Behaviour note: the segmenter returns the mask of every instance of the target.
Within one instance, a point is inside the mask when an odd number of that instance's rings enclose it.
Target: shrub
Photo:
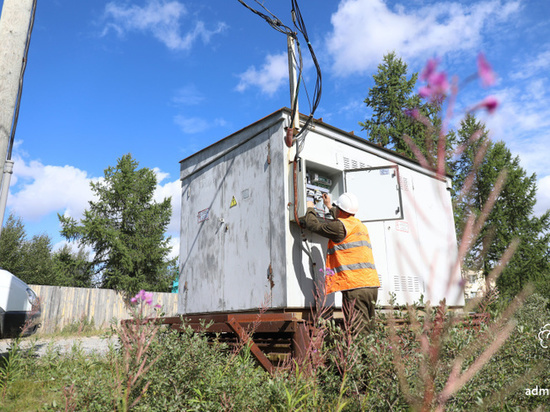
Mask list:
[[[269,409],[269,395],[272,391],[273,383],[268,375],[255,364],[247,348],[238,354],[231,354],[226,345],[218,343],[210,344],[206,337],[187,328],[181,333],[174,330],[163,331],[151,347],[149,356],[154,357],[159,356],[157,361],[145,377],[151,383],[136,410],[166,411],[177,410],[265,410]]]

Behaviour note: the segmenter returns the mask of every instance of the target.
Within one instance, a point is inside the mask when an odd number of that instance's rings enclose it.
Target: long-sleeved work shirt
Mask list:
[[[304,219],[305,227],[312,232],[318,234],[331,240],[335,243],[340,243],[345,239],[346,235],[344,224],[336,218],[336,207],[332,207],[330,210],[331,215],[336,219],[334,220],[325,220],[318,218],[314,208],[308,208]]]

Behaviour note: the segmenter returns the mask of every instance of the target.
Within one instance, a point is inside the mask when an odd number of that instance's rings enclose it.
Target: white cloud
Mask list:
[[[70,216],[78,220],[82,218],[84,210],[89,207],[89,201],[97,200],[90,187],[90,182],[98,182],[101,178],[90,177],[86,172],[72,166],[59,166],[45,165],[38,161],[27,162],[19,156],[14,157],[14,173],[11,186],[12,190],[8,198],[8,208],[24,220],[26,227],[32,227],[33,223],[37,224],[48,219],[58,213]],[[175,181],[163,183],[170,175],[157,168],[154,168],[158,183],[154,193],[153,200],[161,203],[166,197],[171,197],[172,217],[167,229],[168,234],[172,237],[171,244],[176,245],[176,249],[171,250],[174,257],[179,253],[179,232],[181,187],[179,179]],[[56,225],[46,231],[51,236],[56,235],[60,228]],[[61,240],[55,243],[54,250],[66,244],[66,240]]]
[[[179,179],[175,181],[166,183],[163,185],[157,185],[153,199],[160,204],[166,198],[171,197],[172,217],[167,230],[173,236],[179,237],[181,202],[181,183]]]
[[[183,133],[188,134],[195,134],[203,132],[213,127],[218,126],[225,126],[229,123],[222,118],[217,118],[212,121],[207,120],[203,118],[197,117],[190,117],[183,115],[176,115],[174,118],[174,122],[179,126]]]
[[[162,171],[157,167],[156,167],[152,169],[155,174],[158,185],[159,184],[170,176],[170,174]]]
[[[236,88],[237,91],[242,92],[252,86],[258,87],[264,93],[271,96],[283,85],[285,84],[288,77],[288,58],[286,53],[274,55],[269,54],[266,58],[265,62],[259,70],[254,66],[249,67],[245,72],[239,75],[240,81]]]
[[[534,209],[535,214],[539,216],[545,212],[550,209],[550,175],[548,175],[538,180],[537,185],[537,202],[535,206],[535,211]]]
[[[205,101],[205,97],[197,88],[194,84],[190,84],[177,90],[173,98],[172,97],[172,102],[178,105],[197,105]]]
[[[172,236],[169,242],[170,248],[171,246],[171,251],[168,256],[169,259],[178,258],[179,258],[180,248],[180,238],[178,237],[180,236],[176,237]]]
[[[550,49],[548,50],[542,51],[536,55],[533,59],[522,62],[522,63],[519,69],[511,75],[511,79],[519,79],[521,80],[528,79],[542,71],[548,72],[550,69]]]
[[[547,80],[539,78],[526,84],[516,83],[512,86],[502,89],[495,94],[500,103],[499,108],[494,116],[487,117],[486,122],[488,129],[492,131],[493,140],[503,140],[514,155],[519,155],[522,166],[528,174],[535,173],[540,177],[550,174],[548,159],[548,141],[550,141],[550,95],[547,90],[549,85]]]
[[[182,115],[176,115],[174,118],[174,122],[179,126],[183,133],[188,134],[194,134],[202,132],[207,130],[210,126],[209,122],[202,118],[194,117],[189,117]]]
[[[106,25],[103,31],[103,35],[107,34],[110,30],[114,30],[118,35],[122,36],[128,32],[143,32],[152,34],[155,38],[165,44],[171,50],[189,50],[198,39],[202,39],[203,43],[208,43],[213,35],[220,33],[226,29],[225,23],[219,23],[212,31],[206,28],[204,22],[199,20],[194,23],[193,27],[183,34],[179,21],[188,14],[186,7],[178,1],[156,0],[148,0],[143,7],[117,2],[111,2],[106,5],[105,10]]]
[[[25,162],[23,159],[16,157],[14,165],[14,178],[12,182],[12,192],[8,198],[8,207],[15,211],[23,220],[36,221],[52,213],[62,212],[74,216],[80,216],[92,198],[92,193],[89,182],[98,180],[89,177],[86,172],[71,166],[56,166],[44,165],[38,161]]]
[[[483,31],[497,22],[504,21],[514,14],[519,8],[519,1],[504,2],[497,0],[480,2],[469,5],[457,3],[441,2],[417,9],[407,9],[403,6],[396,6],[393,11],[383,0],[343,0],[331,18],[333,29],[327,38],[327,48],[333,59],[333,69],[339,75],[346,75],[354,73],[363,73],[375,69],[386,53],[395,50],[404,60],[423,59],[435,55],[441,55],[453,51],[478,49],[482,39]]]

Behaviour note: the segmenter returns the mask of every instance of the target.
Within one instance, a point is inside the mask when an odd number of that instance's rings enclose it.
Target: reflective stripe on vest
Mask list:
[[[367,241],[355,241],[357,242],[353,242],[342,244],[338,244],[334,246],[334,247],[327,250],[327,255],[333,255],[335,251],[349,249],[362,246],[365,246],[372,249],[372,245]]]
[[[326,293],[363,287],[379,287],[380,284],[374,261],[370,239],[367,229],[360,220],[352,216],[344,219],[338,219],[344,224],[346,231],[346,236],[344,240],[337,244],[330,240],[329,241],[327,253],[327,268],[332,270],[332,274],[326,276],[325,281]]]
[[[370,263],[356,263],[358,264],[344,265],[331,269],[336,273],[337,273],[348,270],[367,269],[376,269],[375,265]]]

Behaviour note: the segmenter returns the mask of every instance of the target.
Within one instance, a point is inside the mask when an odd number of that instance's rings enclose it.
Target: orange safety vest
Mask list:
[[[380,283],[374,262],[372,247],[368,230],[362,222],[353,216],[343,219],[338,219],[344,224],[346,231],[346,238],[338,244],[329,239],[327,254],[327,273],[325,279],[325,289],[327,294],[339,291],[365,287],[380,287]]]

